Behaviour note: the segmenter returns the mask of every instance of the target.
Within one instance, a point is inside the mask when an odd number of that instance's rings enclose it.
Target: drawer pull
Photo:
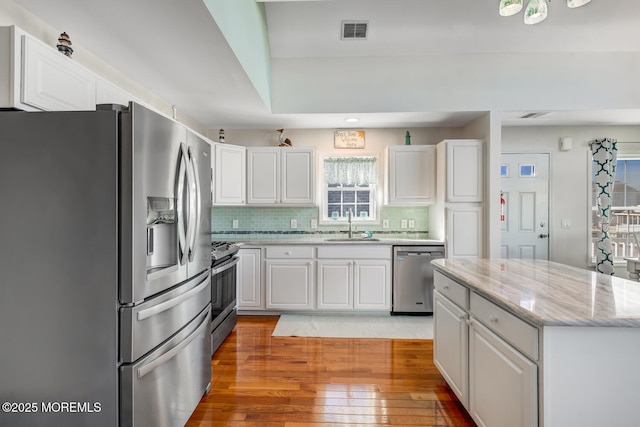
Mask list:
[[[293,253],[290,251],[286,251],[285,253],[286,255],[290,255]]]
[[[498,317],[495,315],[491,314],[489,317],[489,321],[493,323],[497,323],[498,321]]]
[[[448,285],[444,285],[443,288],[445,290],[449,289],[449,285],[447,284]]]

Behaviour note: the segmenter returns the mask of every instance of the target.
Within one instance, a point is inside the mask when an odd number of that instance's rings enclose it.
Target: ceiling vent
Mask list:
[[[550,112],[537,112],[533,113],[529,113],[522,116],[520,118],[524,119],[537,118],[550,114]]]
[[[341,40],[366,40],[368,31],[368,21],[342,21],[342,29]]]

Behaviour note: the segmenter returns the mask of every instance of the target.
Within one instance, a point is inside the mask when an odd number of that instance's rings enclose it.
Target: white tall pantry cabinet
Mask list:
[[[435,235],[440,234],[446,241],[447,258],[464,257],[483,257],[484,201],[484,142],[480,140],[445,140],[437,145],[437,162],[438,166],[437,193],[437,209],[432,211],[432,229]]]

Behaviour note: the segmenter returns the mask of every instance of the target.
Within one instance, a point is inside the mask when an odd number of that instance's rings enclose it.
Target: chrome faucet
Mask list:
[[[349,209],[348,218],[349,229],[348,230],[348,236],[350,240],[353,236],[352,225],[352,209]]]

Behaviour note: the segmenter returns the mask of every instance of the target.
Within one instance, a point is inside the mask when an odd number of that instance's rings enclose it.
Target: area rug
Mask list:
[[[301,315],[283,314],[280,318],[271,336],[325,337],[338,338],[378,338],[401,339],[433,339],[433,316],[369,316],[309,315]]]

